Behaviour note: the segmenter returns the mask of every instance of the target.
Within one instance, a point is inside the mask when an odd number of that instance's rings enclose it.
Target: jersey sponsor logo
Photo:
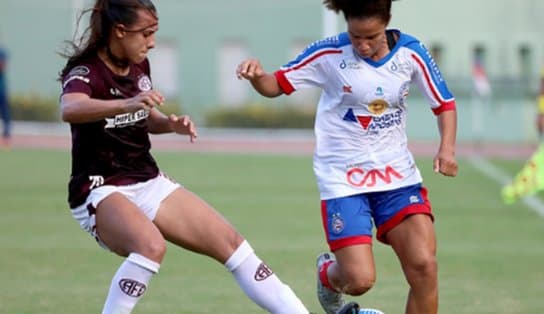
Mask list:
[[[141,91],[148,91],[152,89],[152,84],[150,79],[147,75],[143,75],[139,78],[138,82],[138,86]]]
[[[362,64],[359,62],[351,60],[352,61],[347,61],[343,59],[342,60],[339,65],[339,68],[343,70],[346,69],[356,69],[354,70],[360,69],[362,68]]]
[[[132,113],[121,114],[117,115],[113,118],[106,118],[106,124],[104,128],[120,128],[128,126],[133,125],[137,122],[145,119],[149,116],[150,112],[149,110],[142,109]]]
[[[389,184],[393,181],[393,177],[398,179],[402,179],[404,177],[392,167],[387,165],[383,171],[379,169],[364,170],[363,168],[359,167],[354,167],[348,170],[346,173],[347,182],[351,185],[357,187],[372,187],[376,186],[379,182]]]
[[[413,204],[414,203],[419,203],[420,201],[418,196],[417,195],[413,195],[409,197],[409,202]]]
[[[119,89],[111,87],[109,91],[112,96],[121,97],[123,97],[123,94]]]
[[[429,66],[432,73],[433,78],[435,79],[437,83],[439,83],[443,82],[443,79],[440,71],[437,64],[436,63],[429,51],[422,42],[420,45],[426,56],[428,61],[428,66]]]
[[[68,74],[68,76],[78,75],[83,76],[85,76],[89,74],[90,73],[90,69],[86,66],[75,66]]]
[[[383,114],[389,106],[388,103],[383,100],[374,100],[368,107],[369,112],[375,115],[355,115],[353,109],[349,108],[345,114],[343,120],[360,124],[364,130],[376,132],[380,130],[386,129],[400,125],[402,122],[402,115],[403,111],[400,109],[390,113]]]
[[[402,123],[402,110],[397,110],[397,111],[390,113],[372,117],[372,122],[367,129],[376,131],[390,128],[398,126]]]
[[[411,67],[409,63],[405,62],[399,62],[398,60],[396,61],[392,61],[390,66],[389,67],[390,71],[395,72],[401,71],[402,72],[410,72]]]
[[[67,84],[74,80],[80,80],[88,84],[90,81],[90,79],[86,77],[78,75],[74,75],[65,80],[65,82],[63,84],[63,88],[66,88]]]
[[[388,106],[388,104],[385,100],[381,99],[376,99],[372,101],[371,101],[369,105],[368,106],[370,112],[377,115],[380,115],[384,113]]]
[[[339,213],[336,213],[332,215],[331,224],[331,231],[336,234],[340,234],[344,229],[345,225],[343,218],[341,217]]]
[[[390,67],[390,69],[392,72],[396,72],[398,69],[398,67],[396,63],[394,62],[393,61]]]
[[[136,298],[142,296],[145,292],[147,288],[146,285],[138,281],[127,278],[124,278],[119,281],[119,286],[122,291],[127,295],[131,297],[135,297]]]
[[[273,274],[274,274],[272,270],[263,262],[261,262],[255,273],[254,278],[257,281],[262,281],[268,278],[269,277]]]
[[[103,176],[99,175],[92,175],[88,177],[91,182],[91,184],[89,188],[91,190],[94,188],[102,186],[104,184],[104,180]]]
[[[346,85],[344,85],[343,88],[342,87],[344,93],[352,93],[352,86]]]
[[[369,126],[373,119],[373,117],[371,116],[357,116],[357,119],[360,124],[363,128],[365,130],[367,130]]]

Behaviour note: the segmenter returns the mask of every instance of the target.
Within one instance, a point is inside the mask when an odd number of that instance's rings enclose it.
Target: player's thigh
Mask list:
[[[137,206],[120,193],[112,193],[98,204],[96,211],[96,223],[97,233],[101,241],[111,250],[122,256],[126,256],[133,252],[141,254],[153,259],[161,259],[164,254],[166,247],[165,241],[157,227],[153,223]]]
[[[234,251],[242,242],[243,238],[228,221],[207,203],[195,194],[184,188],[178,188],[162,201],[154,222],[167,240],[177,245],[195,252],[209,256],[224,264]]]
[[[436,239],[434,227],[431,217],[425,214],[418,214],[409,216],[405,219],[397,226],[386,234],[387,240],[391,245],[399,258],[403,266],[423,264],[427,261],[434,260],[436,253]]]
[[[347,246],[343,248],[339,249],[334,252],[342,277],[351,280],[356,280],[368,282],[374,282],[376,277],[375,265],[373,253],[371,244],[356,244],[358,245]]]

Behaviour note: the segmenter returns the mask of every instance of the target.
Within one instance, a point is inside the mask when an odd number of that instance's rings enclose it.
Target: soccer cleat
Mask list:
[[[331,253],[323,253],[318,256],[317,261],[317,293],[318,299],[321,305],[327,314],[337,314],[341,312],[339,312],[345,304],[342,294],[334,291],[324,286],[321,281],[319,274],[322,267],[327,263],[334,262],[336,257]],[[347,313],[352,313],[350,312],[344,312]]]
[[[382,311],[374,309],[359,309],[361,310],[357,313],[360,314],[385,314]]]
[[[359,307],[358,303],[354,302],[350,302],[341,307],[340,310],[335,314],[359,314]]]

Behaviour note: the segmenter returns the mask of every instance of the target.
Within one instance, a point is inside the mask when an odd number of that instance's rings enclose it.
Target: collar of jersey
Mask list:
[[[355,49],[352,49],[353,52],[357,59],[363,60],[364,61],[370,65],[377,68],[381,66],[390,60],[398,50],[400,47],[400,42],[402,41],[403,33],[396,29],[392,29],[390,30],[396,32],[399,34],[399,38],[396,43],[392,50],[385,56],[381,59],[377,61],[375,61],[370,58],[364,58],[359,55]]]

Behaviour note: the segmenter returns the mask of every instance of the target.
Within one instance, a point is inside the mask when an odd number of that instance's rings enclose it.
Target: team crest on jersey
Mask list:
[[[331,226],[331,231],[336,234],[337,234],[341,233],[344,229],[345,225],[344,221],[340,215],[341,214],[337,213],[332,215]]]
[[[399,103],[402,107],[404,105],[409,94],[410,82],[408,81],[406,82],[404,82],[399,89],[399,93],[398,95],[399,99]]]
[[[150,79],[147,75],[143,75],[139,78],[138,82],[138,86],[141,91],[148,91],[152,89],[152,84]]]

